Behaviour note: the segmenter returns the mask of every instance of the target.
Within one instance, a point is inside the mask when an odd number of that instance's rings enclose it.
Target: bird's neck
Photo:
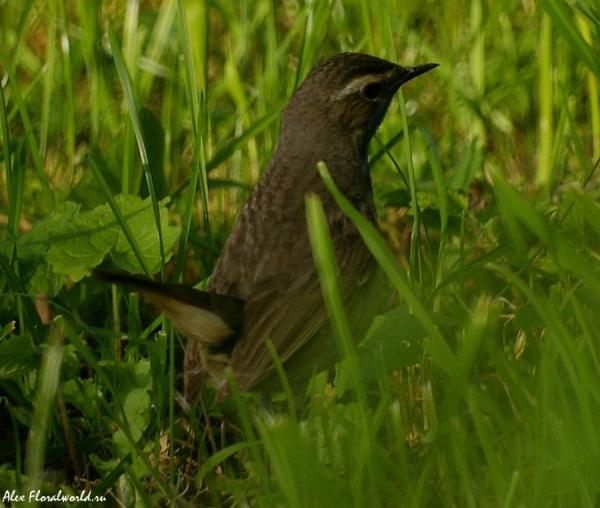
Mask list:
[[[316,171],[316,164],[321,161],[325,163],[337,186],[343,193],[348,189],[359,188],[371,190],[371,182],[367,159],[368,142],[358,138],[348,131],[343,129],[336,129],[329,126],[326,130],[314,125],[309,128],[302,125],[289,125],[282,130],[274,155],[295,153],[294,160],[288,161],[289,166],[287,170],[300,174],[314,171],[316,177],[321,180]]]

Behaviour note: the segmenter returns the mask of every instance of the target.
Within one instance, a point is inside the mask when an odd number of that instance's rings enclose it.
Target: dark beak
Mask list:
[[[398,87],[414,78],[423,74],[437,67],[440,64],[434,63],[430,63],[421,65],[406,67],[401,67],[399,73],[398,80],[396,83]]]

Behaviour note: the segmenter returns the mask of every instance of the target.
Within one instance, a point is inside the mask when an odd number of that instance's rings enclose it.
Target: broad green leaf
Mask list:
[[[103,204],[88,212],[80,212],[80,206],[71,202],[66,202],[40,221],[28,232],[22,235],[18,241],[18,254],[23,259],[38,263],[27,289],[32,293],[45,290],[54,295],[58,285],[64,281],[64,277],[57,281],[56,278],[69,276],[74,283],[82,279],[110,253],[119,268],[133,272],[140,272],[141,267],[137,259],[108,204]],[[115,199],[136,239],[140,249],[148,265],[154,273],[160,269],[160,252],[152,208],[148,198],[142,201],[138,196],[119,195]],[[163,200],[160,204],[161,223],[167,251],[171,251],[179,236],[179,228],[168,225],[166,204],[168,200]]]
[[[132,437],[137,441],[142,435],[149,422],[150,398],[149,391],[152,386],[152,379],[150,375],[150,360],[135,361],[131,360],[127,362],[116,362],[111,365],[120,380],[117,390],[117,395],[121,401]],[[120,457],[124,457],[131,449],[130,443],[123,429],[117,429],[113,437],[115,446]]]
[[[97,397],[98,387],[94,379],[83,379],[79,380],[71,379],[62,384],[61,388],[65,402],[73,405],[79,409],[86,417],[91,419],[98,418],[98,401]]]
[[[41,360],[41,352],[33,343],[31,336],[27,335],[22,335],[3,340],[0,344],[0,379],[15,379],[28,373],[29,372],[38,368]]]
[[[415,316],[411,314],[408,306],[404,305],[393,309],[384,315],[376,317],[364,341],[358,351],[361,369],[366,380],[376,381],[380,379],[383,375],[415,364],[423,354],[422,339],[428,334]]]

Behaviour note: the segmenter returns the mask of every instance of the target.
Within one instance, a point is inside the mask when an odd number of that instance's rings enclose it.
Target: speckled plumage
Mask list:
[[[377,224],[367,160],[368,145],[398,87],[404,82],[430,69],[433,65],[405,68],[364,54],[344,53],[331,58],[307,77],[282,112],[282,129],[272,159],[239,218],[214,270],[208,290],[245,300],[245,319],[241,337],[233,349],[230,366],[242,390],[256,387],[269,392],[273,371],[272,362],[263,340],[268,337],[273,342],[293,384],[308,378],[312,371],[325,367],[336,356],[308,238],[305,215],[305,195],[310,192],[318,194],[323,202],[340,268],[343,294],[349,313],[353,330],[360,336],[376,314],[378,305],[373,304],[383,287],[376,264],[352,223],[341,211],[325,188],[316,170],[318,161],[325,162],[339,189],[372,223]],[[186,355],[186,391],[188,399],[194,401],[205,376],[197,344],[189,343]],[[360,87],[370,83],[379,85],[379,96],[366,99]]]
[[[336,347],[332,337],[308,238],[305,210],[305,195],[315,192],[322,200],[340,269],[341,291],[352,332],[357,340],[363,335],[385,298],[382,274],[352,223],[341,211],[326,189],[316,169],[317,163],[324,160],[339,190],[364,216],[377,225],[367,158],[368,145],[387,110],[390,100],[401,84],[433,68],[435,63],[406,68],[365,54],[345,53],[331,58],[311,73],[296,91],[282,112],[282,128],[273,156],[240,216],[216,265],[206,292],[183,286],[159,283],[133,275],[97,272],[96,276],[115,283],[128,285],[166,313],[181,333],[188,337],[184,366],[185,398],[192,404],[197,403],[207,381],[219,386],[221,398],[228,394],[227,373],[231,369],[241,390],[255,389],[266,394],[278,389],[279,384],[265,341],[268,337],[274,344],[296,395],[300,397],[311,373],[331,365],[336,357]]]

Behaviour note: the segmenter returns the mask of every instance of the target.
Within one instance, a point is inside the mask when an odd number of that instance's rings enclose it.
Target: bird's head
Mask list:
[[[347,134],[365,150],[371,138],[382,121],[393,96],[402,84],[434,68],[438,64],[428,64],[405,67],[368,55],[357,53],[342,53],[331,58],[311,73],[296,91],[282,114],[285,129],[289,126],[311,131],[317,136],[323,136],[328,131]],[[303,125],[297,125],[300,120]]]

